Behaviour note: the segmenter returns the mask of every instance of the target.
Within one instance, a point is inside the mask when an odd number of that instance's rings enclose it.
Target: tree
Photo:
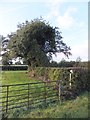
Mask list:
[[[12,64],[11,60],[7,46],[9,41],[9,38],[7,37],[2,36],[4,35],[0,35],[0,55],[2,64],[5,65]]]
[[[52,55],[56,53],[57,52],[63,52],[67,57],[72,54],[70,52],[70,47],[67,46],[62,40],[61,32],[58,31],[60,30],[56,27],[54,28],[48,23],[45,20],[41,19],[35,19],[30,22],[26,21],[27,22],[18,25],[18,29],[17,29],[16,33],[10,36],[10,39],[8,47],[10,50],[10,55],[14,56],[15,57],[21,57],[25,59],[27,61],[28,65],[33,67],[38,66],[48,66],[49,63],[52,58]]]
[[[12,64],[12,61],[10,57],[8,52],[7,52],[3,54],[2,57],[2,64],[4,65],[8,65]]]
[[[58,67],[58,63],[56,61],[52,61],[50,64],[50,67]]]
[[[75,67],[81,67],[81,58],[79,57],[77,57],[75,65]]]

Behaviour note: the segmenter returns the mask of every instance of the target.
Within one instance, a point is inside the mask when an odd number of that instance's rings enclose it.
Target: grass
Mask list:
[[[77,99],[62,102],[62,104],[57,103],[51,104],[49,104],[46,108],[42,106],[41,108],[32,109],[31,111],[31,109],[27,109],[27,107],[25,107],[18,109],[13,109],[9,115],[8,117],[11,118],[87,118],[88,116],[88,92],[86,92],[82,94],[76,98]],[[13,84],[21,84],[34,82],[38,82],[38,80],[33,79],[28,76],[27,71],[2,71],[2,85]],[[35,85],[37,86],[33,85],[35,86],[31,86],[36,88],[33,92],[39,91],[38,92],[42,90],[38,88],[41,86],[39,85],[40,86]],[[11,95],[15,95],[15,92],[12,92]],[[21,87],[16,88],[19,89],[21,89]],[[10,89],[13,90],[13,88]],[[32,97],[35,98],[35,96]],[[20,94],[20,91],[19,92]]]
[[[22,84],[26,83],[39,81],[37,80],[31,79],[27,73],[27,71],[2,71],[2,85],[13,84],[21,84],[24,83]]]
[[[8,97],[8,101],[9,109],[13,107],[17,107],[23,105],[23,107],[26,106],[25,110],[28,106],[28,84],[27,85],[11,86],[9,86],[9,89],[8,96],[14,96],[12,97]],[[41,81],[33,79],[32,79],[28,76],[27,71],[3,71],[2,74],[2,85],[7,85],[20,84],[29,83],[36,82],[34,83],[39,82]],[[29,95],[30,99],[29,98],[30,103],[30,107],[33,106],[31,107],[36,107],[37,105],[40,106],[38,105],[44,105],[45,101],[45,84],[41,83],[43,84],[30,84],[29,88],[30,87],[29,93],[30,91]],[[5,111],[4,109],[6,105],[7,87],[4,87],[2,90],[2,100],[4,103],[2,105],[3,107],[3,111]],[[47,87],[47,96],[49,96],[53,94],[56,96],[56,92],[53,91],[52,88],[48,87],[50,88]],[[44,102],[40,102],[40,104],[39,103],[35,104],[35,102],[39,102],[41,99]],[[25,95],[19,96],[16,95],[20,95],[23,94]],[[50,100],[52,99],[48,100],[48,102],[52,101]],[[40,99],[40,100],[36,100],[36,99]],[[55,99],[57,98],[52,98]],[[1,103],[1,98],[0,101]],[[21,103],[22,101],[22,105]],[[32,106],[31,104],[32,102]],[[33,93],[35,94],[32,94]],[[11,111],[12,113],[12,110]]]
[[[10,118],[14,117],[12,118],[88,118],[88,92],[86,92],[84,93],[76,98],[76,99],[63,102],[62,104],[56,103],[58,104],[52,104],[47,107],[48,108],[38,109],[40,108],[31,111],[29,110],[27,111],[23,109],[17,110],[13,112],[15,113],[11,112],[13,113],[8,117]]]

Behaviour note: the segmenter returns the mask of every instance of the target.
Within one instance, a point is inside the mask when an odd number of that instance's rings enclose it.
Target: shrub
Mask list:
[[[49,68],[42,67],[38,67],[34,69],[35,73],[35,76],[36,74],[37,78],[41,78],[39,77],[42,76],[42,81],[45,77],[46,81],[50,81],[49,82],[54,80],[59,81],[60,81],[62,93],[62,97],[63,96],[65,97],[66,95],[68,99],[71,95],[71,98],[73,98],[81,92],[87,90],[88,90],[88,78],[89,76],[88,69],[78,68],[73,68],[72,67],[73,71],[73,72],[71,76],[71,88],[70,85],[70,70],[71,68],[56,68],[48,67]],[[57,91],[59,87],[58,86],[58,81],[56,85],[55,84]]]
[[[19,70],[27,70],[28,68],[28,66],[26,65],[4,65],[0,66],[1,67],[3,71],[7,71],[14,70],[14,71]]]

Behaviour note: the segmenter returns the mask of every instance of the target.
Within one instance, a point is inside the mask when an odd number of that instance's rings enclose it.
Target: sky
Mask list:
[[[66,60],[71,61],[76,60],[79,56],[83,62],[84,61],[88,60],[88,0],[54,0],[22,0],[0,0],[0,35],[6,36],[12,32],[15,32],[17,29],[17,25],[26,21],[26,20],[30,21],[36,18],[40,18],[40,16],[48,22],[49,20],[50,25],[54,27],[59,27],[60,32],[62,32],[62,35],[63,39],[62,39],[69,47],[70,45],[72,56],[69,56],[69,59],[64,55],[61,53],[57,53],[57,57],[53,56],[53,60],[59,62],[64,58]]]

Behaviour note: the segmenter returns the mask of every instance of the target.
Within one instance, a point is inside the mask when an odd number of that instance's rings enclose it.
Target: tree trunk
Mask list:
[[[35,70],[34,72],[35,68],[35,67],[33,63],[31,62],[28,66],[28,72],[30,73],[30,77],[34,77],[35,75]]]

